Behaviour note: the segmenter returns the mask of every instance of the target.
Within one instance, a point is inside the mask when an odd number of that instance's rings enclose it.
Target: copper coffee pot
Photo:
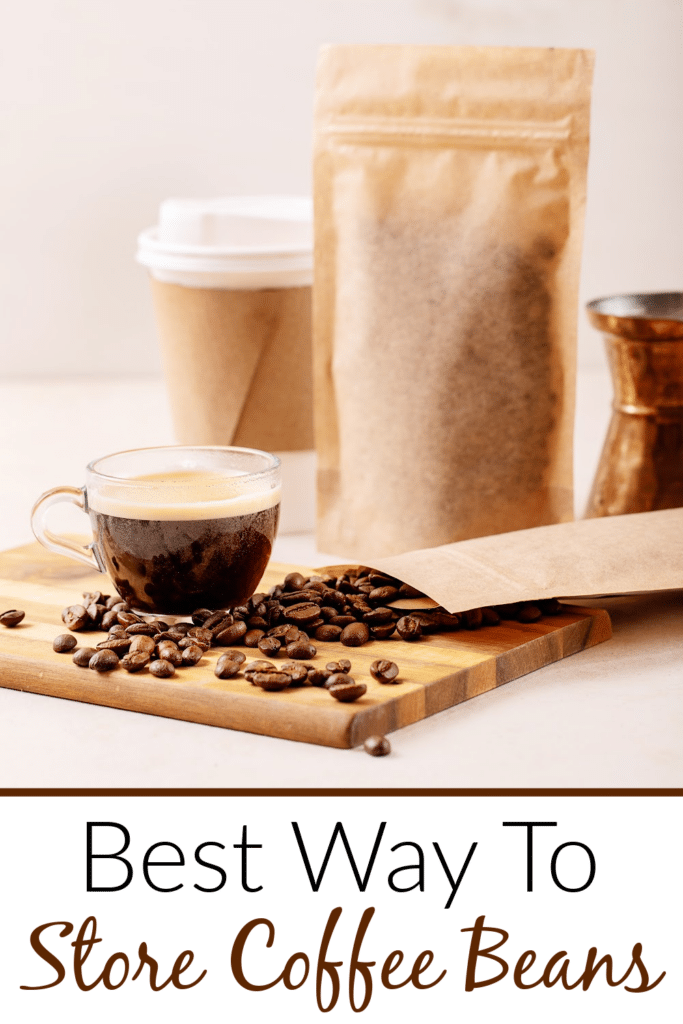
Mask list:
[[[595,300],[587,305],[588,317],[593,326],[603,332],[614,389],[613,413],[587,507],[586,517],[595,517],[655,510],[683,506],[683,292],[625,295]]]

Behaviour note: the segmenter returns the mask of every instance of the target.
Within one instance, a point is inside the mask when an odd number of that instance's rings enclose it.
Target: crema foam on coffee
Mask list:
[[[96,488],[88,490],[88,505],[90,510],[109,516],[116,516],[128,519],[177,521],[186,520],[204,520],[249,515],[272,508],[280,503],[280,487],[268,487],[262,482],[254,482],[249,475],[224,473],[205,470],[183,470],[178,472],[149,474],[118,480],[99,479]]]

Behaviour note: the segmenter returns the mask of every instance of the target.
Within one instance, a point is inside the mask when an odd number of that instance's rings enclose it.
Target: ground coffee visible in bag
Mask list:
[[[584,204],[592,56],[587,51],[472,47],[334,46],[322,50],[318,75],[315,152],[315,260],[314,315],[319,546],[324,550],[371,557],[572,519],[572,442],[578,276]]]

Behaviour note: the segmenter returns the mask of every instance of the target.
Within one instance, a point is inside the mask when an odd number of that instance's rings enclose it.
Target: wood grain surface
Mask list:
[[[345,657],[352,661],[352,677],[367,684],[367,693],[355,703],[341,704],[320,687],[303,687],[268,693],[248,683],[243,677],[219,681],[212,670],[222,648],[210,650],[196,667],[179,669],[171,679],[157,679],[147,672],[131,674],[122,669],[102,674],[73,665],[71,654],[57,654],[51,649],[54,636],[66,631],[61,619],[62,607],[79,602],[84,590],[114,591],[108,578],[33,544],[0,553],[0,611],[18,607],[26,611],[25,620],[13,630],[0,626],[0,684],[4,687],[310,743],[346,748],[360,744],[370,735],[392,732],[610,638],[611,623],[606,611],[566,605],[562,614],[531,624],[506,622],[496,627],[431,635],[411,644],[399,640],[373,641],[360,648],[347,648],[338,643],[319,643],[314,665]],[[381,685],[372,679],[368,666],[378,657],[396,661],[400,669],[398,685]],[[312,572],[306,567],[270,563],[259,589],[267,589],[291,571]],[[96,646],[105,633],[76,633],[80,646]],[[245,649],[248,660],[261,656]]]

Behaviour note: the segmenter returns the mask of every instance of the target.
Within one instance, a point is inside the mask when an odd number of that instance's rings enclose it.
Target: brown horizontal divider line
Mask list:
[[[186,788],[0,788],[0,797],[90,797],[94,796],[115,797],[273,797],[450,797],[683,797],[683,788],[460,788],[350,788],[346,789],[326,788],[283,788],[279,789],[261,788],[254,789]]]

